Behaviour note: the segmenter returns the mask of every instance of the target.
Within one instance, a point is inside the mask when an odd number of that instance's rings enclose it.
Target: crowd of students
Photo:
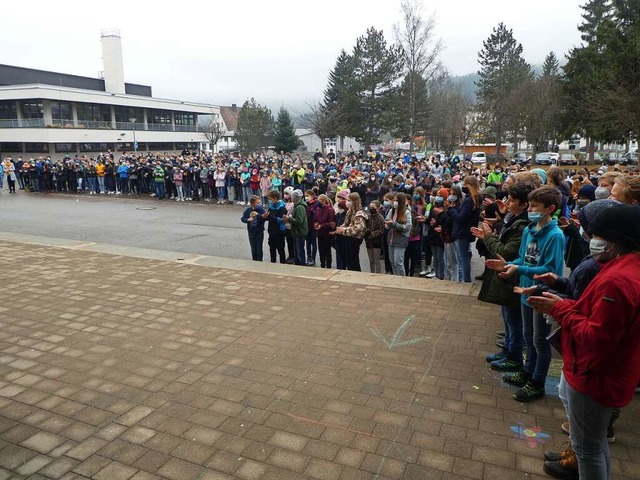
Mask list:
[[[471,282],[472,245],[486,261],[478,299],[501,306],[503,329],[498,334],[499,351],[485,358],[492,369],[505,373],[503,380],[517,388],[513,395],[516,401],[529,402],[543,398],[554,344],[565,361],[559,391],[568,419],[561,428],[570,435],[571,446],[561,453],[545,452],[545,471],[558,478],[610,479],[608,443],[615,439],[614,423],[640,383],[640,178],[637,172],[598,170],[568,171],[553,166],[549,170],[494,166],[490,171],[467,163],[371,153],[341,157],[317,155],[309,161],[287,155],[238,157],[218,156],[151,156],[114,158],[110,155],[61,161],[3,162],[4,179],[15,192],[15,183],[34,192],[88,192],[92,194],[145,194],[182,201],[202,200],[245,205],[241,220],[246,224],[253,261],[262,261],[265,226],[267,231],[270,261],[360,271],[360,250],[364,242],[371,272]],[[572,273],[565,279],[565,266]]]

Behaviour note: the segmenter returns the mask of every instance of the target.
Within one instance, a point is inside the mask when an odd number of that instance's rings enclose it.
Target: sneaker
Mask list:
[[[579,473],[577,461],[575,454],[573,450],[569,450],[564,458],[558,461],[544,461],[544,471],[549,475],[555,478],[566,480],[579,480]]]
[[[520,402],[528,402],[540,399],[545,396],[545,391],[544,386],[540,387],[536,386],[531,380],[521,388],[513,394],[514,399]]]
[[[421,277],[424,277],[430,273],[428,269],[426,270],[424,270],[419,273],[420,278]]]
[[[561,424],[561,429],[565,434],[570,435],[570,422],[568,421],[566,421]]]
[[[511,375],[503,375],[502,380],[506,383],[519,387],[523,387],[529,382],[530,378],[529,374],[523,371],[515,373]]]
[[[506,358],[506,353],[503,351],[498,352],[493,354],[487,355],[485,359],[487,363],[491,363],[492,362],[501,360]]]
[[[522,361],[518,361],[515,359],[507,358],[501,359],[503,360],[494,361],[490,363],[490,368],[497,371],[506,372],[516,372],[521,371],[523,366]]]
[[[566,458],[574,453],[571,446],[570,442],[564,442],[568,444],[564,451],[559,452],[551,451],[544,451],[544,459],[551,462],[560,461]]]
[[[616,438],[615,436],[615,432],[613,427],[608,427],[607,432],[607,442],[610,443],[614,443]]]
[[[502,331],[496,331],[496,337],[501,339],[505,337],[505,332],[504,330]]]
[[[432,271],[426,275],[425,278],[430,279],[432,279],[436,277],[436,273],[433,271]]]

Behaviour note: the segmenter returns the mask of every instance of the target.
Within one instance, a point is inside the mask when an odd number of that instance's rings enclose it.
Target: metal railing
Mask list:
[[[40,128],[44,127],[55,128],[95,129],[115,129],[125,131],[130,131],[134,129],[134,125],[136,131],[152,131],[199,132],[206,131],[206,128],[199,125],[183,125],[157,124],[149,123],[145,126],[143,123],[121,122],[115,122],[115,126],[111,121],[103,121],[79,120],[74,124],[73,119],[54,119],[49,123],[45,124],[44,119],[24,119],[20,120],[14,119],[0,119],[0,128]]]

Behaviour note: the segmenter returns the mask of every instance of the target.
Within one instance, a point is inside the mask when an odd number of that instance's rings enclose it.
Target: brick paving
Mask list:
[[[499,326],[499,310],[466,294],[434,293],[412,289],[385,288],[364,283],[344,284],[285,275],[276,275],[0,241],[2,301],[0,305],[0,478],[60,479],[87,478],[110,480],[167,478],[175,480],[252,479],[544,479],[541,452],[568,440],[559,428],[563,415],[560,401],[553,396],[529,405],[516,403],[496,372],[489,370],[482,357],[493,350],[494,332]],[[623,412],[612,449],[614,479],[640,478],[640,402],[637,397]],[[545,444],[519,439],[512,426],[524,429],[540,427],[549,437]]]

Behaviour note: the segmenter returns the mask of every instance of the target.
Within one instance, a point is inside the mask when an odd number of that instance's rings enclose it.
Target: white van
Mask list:
[[[474,164],[479,164],[486,163],[487,160],[485,152],[474,152],[472,153],[471,162]]]

